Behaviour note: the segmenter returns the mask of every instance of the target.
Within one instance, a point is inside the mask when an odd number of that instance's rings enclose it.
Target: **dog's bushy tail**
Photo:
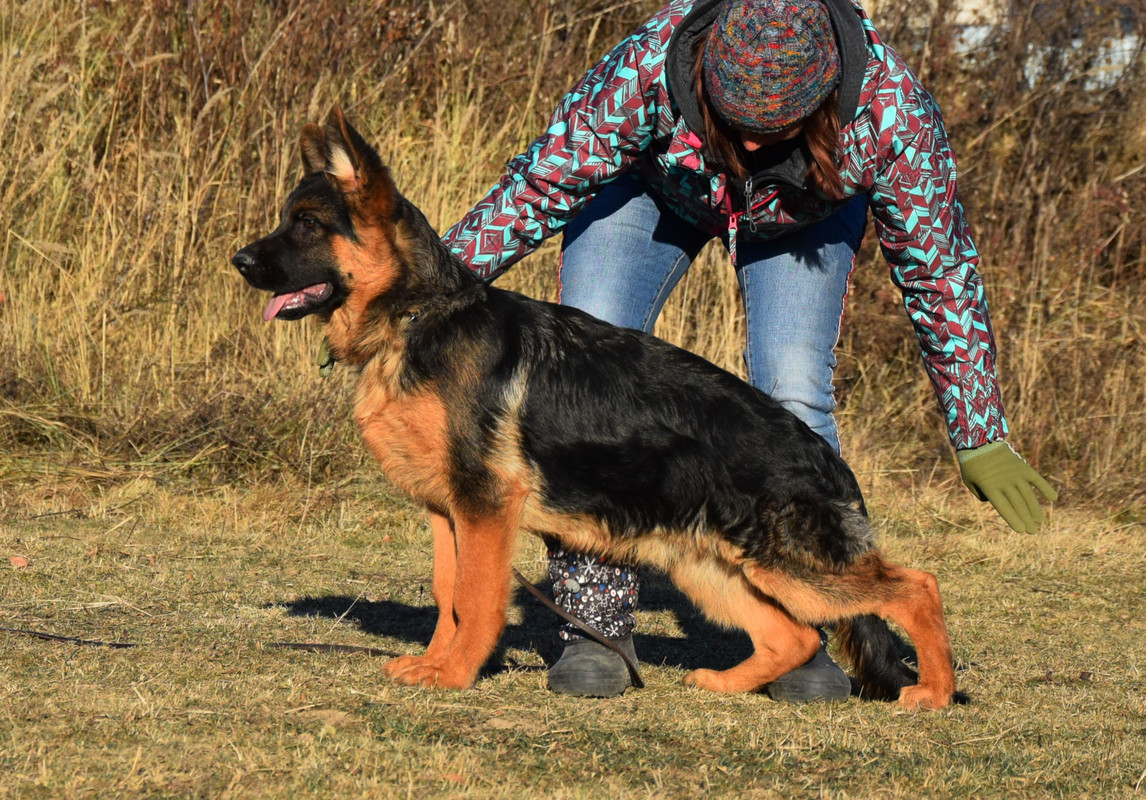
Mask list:
[[[901,689],[917,683],[918,674],[905,663],[905,659],[914,660],[914,650],[893,631],[883,619],[874,615],[862,615],[843,621],[836,628],[835,637],[837,644],[852,663],[860,696],[866,698],[890,701],[898,699]]]

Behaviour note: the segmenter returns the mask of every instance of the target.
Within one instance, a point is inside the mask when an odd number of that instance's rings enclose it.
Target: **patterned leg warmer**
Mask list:
[[[554,599],[558,605],[610,639],[619,639],[631,633],[635,625],[634,613],[638,595],[640,578],[636,571],[629,566],[606,563],[593,556],[565,551],[560,545],[553,544],[549,549],[548,571],[553,584]],[[566,642],[584,635],[571,624],[564,624],[558,632],[559,637]]]

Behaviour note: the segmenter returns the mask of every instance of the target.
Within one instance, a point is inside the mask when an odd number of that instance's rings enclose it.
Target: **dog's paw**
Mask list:
[[[707,669],[696,669],[686,674],[682,682],[687,686],[694,687],[711,691],[719,691],[715,686],[716,682],[713,677],[717,675],[716,671]]]
[[[402,656],[387,663],[384,668],[384,673],[394,682],[405,685],[457,689],[470,688],[474,682],[474,676],[467,670],[461,670],[450,663],[427,659],[426,657]]]
[[[402,655],[394,658],[384,664],[382,669],[384,674],[388,677],[393,679],[400,673],[406,669],[414,665],[423,661],[425,657],[410,655]]]
[[[936,710],[949,706],[952,701],[953,691],[920,684],[901,688],[898,704],[903,708],[913,710],[919,709]]]
[[[697,669],[690,672],[684,677],[685,686],[692,686],[709,691],[726,693],[749,691],[756,686],[746,685],[743,680],[734,680],[730,670],[719,671],[708,669]]]

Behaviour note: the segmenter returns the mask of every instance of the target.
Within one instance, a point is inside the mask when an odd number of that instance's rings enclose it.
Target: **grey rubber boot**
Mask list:
[[[575,696],[600,697],[612,697],[620,695],[631,685],[630,673],[624,660],[617,654],[600,643],[588,638],[577,638],[566,642],[561,658],[548,670],[548,688],[557,693]],[[636,665],[637,661],[632,633],[614,641]]]
[[[831,659],[822,643],[820,648],[809,661],[765,686],[765,690],[772,699],[783,702],[841,701],[847,699],[851,693],[851,681],[844,671]]]

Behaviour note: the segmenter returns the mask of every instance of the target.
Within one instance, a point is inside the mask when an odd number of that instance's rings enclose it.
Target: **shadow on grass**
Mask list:
[[[671,612],[684,633],[683,637],[641,633],[639,625],[634,639],[638,655],[643,663],[672,666],[688,670],[699,668],[727,668],[749,656],[753,648],[747,636],[739,631],[725,631],[709,623],[662,574],[648,574],[642,581],[639,612]],[[365,601],[348,596],[332,595],[321,597],[306,597],[272,604],[292,616],[342,619],[355,625],[367,635],[392,638],[422,645],[428,644],[436,624],[437,606],[413,606],[387,600]],[[536,651],[548,666],[560,656],[561,648],[555,632],[562,620],[542,606],[521,587],[515,587],[512,602],[522,610],[522,621],[507,626],[498,648],[485,670],[488,675],[508,668],[528,670],[541,668],[506,664],[505,649],[510,648]],[[552,588],[547,581],[538,585],[546,593]]]

